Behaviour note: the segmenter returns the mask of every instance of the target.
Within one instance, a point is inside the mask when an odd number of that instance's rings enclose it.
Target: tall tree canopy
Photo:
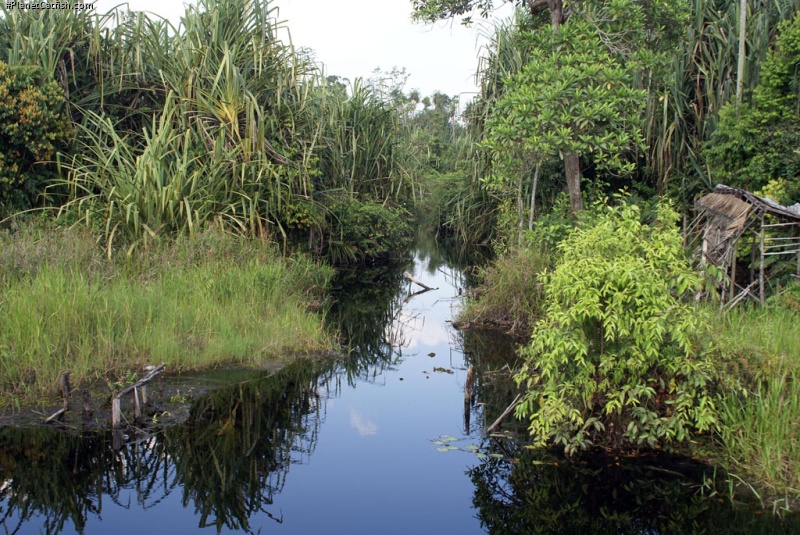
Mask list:
[[[645,107],[645,94],[636,90],[637,76],[657,65],[660,54],[680,33],[681,23],[688,15],[687,6],[681,1],[650,2],[645,0],[576,0],[565,7],[562,0],[524,0],[517,3],[526,7],[534,21],[528,38],[532,43],[525,67],[504,82],[506,95],[498,95],[493,117],[487,125],[487,145],[497,157],[541,160],[556,155],[562,158],[573,211],[582,210],[581,173],[581,156],[594,152],[603,156],[595,162],[606,168],[624,170],[621,157],[628,150],[642,148],[641,117]],[[497,3],[490,0],[412,0],[415,19],[429,22],[445,18],[462,17],[462,22],[469,23],[474,12],[486,17]],[[532,167],[531,162],[518,162],[518,168]]]

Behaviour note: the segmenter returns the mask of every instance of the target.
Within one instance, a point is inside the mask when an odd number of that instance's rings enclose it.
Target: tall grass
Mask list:
[[[15,394],[39,395],[54,389],[61,373],[69,369],[75,382],[85,382],[116,375],[148,364],[164,362],[173,370],[217,365],[226,362],[254,366],[296,352],[316,351],[329,348],[331,343],[320,316],[306,310],[319,303],[332,272],[301,257],[285,261],[278,256],[274,244],[226,235],[206,234],[144,249],[133,256],[107,260],[87,233],[56,231],[42,240],[31,236],[2,239],[0,262],[0,310],[4,319],[0,337],[0,396]]]
[[[534,246],[516,248],[490,265],[481,272],[482,285],[474,292],[473,298],[468,301],[466,307],[459,317],[459,322],[472,323],[481,326],[502,327],[518,334],[528,335],[534,322],[539,318],[544,295],[542,285],[538,279],[538,274],[550,266],[550,256],[544,248]]]
[[[356,82],[350,93],[328,87],[321,67],[280,37],[283,27],[274,4],[268,0],[200,0],[187,8],[178,26],[146,13],[133,13],[120,6],[103,15],[79,15],[61,10],[10,10],[0,20],[0,58],[13,63],[39,64],[61,84],[80,132],[74,144],[61,155],[63,177],[49,188],[50,197],[101,233],[110,249],[120,238],[133,247],[161,236],[193,235],[212,225],[222,225],[244,234],[281,236],[284,242],[322,242],[321,236],[337,231],[326,206],[327,192],[368,203],[404,202],[412,189],[409,178],[399,171],[395,157],[397,113],[374,96],[366,85]]]
[[[787,306],[764,307],[737,308],[719,318],[717,337],[722,351],[732,356],[731,365],[732,373],[721,389],[719,402],[720,418],[720,435],[723,446],[723,460],[731,469],[767,491],[771,502],[786,506],[800,498],[800,428],[797,424],[800,419],[800,312]]]

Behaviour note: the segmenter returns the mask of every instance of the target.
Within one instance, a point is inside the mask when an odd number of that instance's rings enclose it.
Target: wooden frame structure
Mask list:
[[[773,257],[783,257],[778,259],[797,263],[795,276],[800,282],[800,202],[790,207],[783,206],[771,199],[760,197],[740,188],[718,185],[713,192],[702,197],[695,202],[696,216],[687,229],[685,235],[687,246],[695,249],[703,265],[715,265],[720,271],[720,298],[722,306],[732,307],[748,297],[757,300],[763,305],[770,273],[767,265]],[[737,257],[739,244],[750,240],[750,255],[749,270],[737,273]]]

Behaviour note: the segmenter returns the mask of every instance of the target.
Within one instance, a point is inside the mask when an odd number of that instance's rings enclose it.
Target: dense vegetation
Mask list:
[[[55,206],[99,232],[109,251],[119,244],[129,249],[163,237],[197,234],[213,224],[247,236],[270,236],[293,248],[300,246],[337,264],[356,261],[386,261],[404,250],[410,235],[403,206],[413,190],[396,157],[397,113],[373,87],[356,82],[348,93],[322,76],[321,67],[279,40],[274,9],[265,1],[229,0],[222,2],[202,1],[188,8],[178,27],[151,15],[116,10],[104,15],[54,10],[7,10],[0,22],[0,59],[11,65],[7,81],[10,113],[0,116],[12,144],[39,137],[45,146],[33,145],[25,152],[4,163],[4,213],[30,206]],[[365,224],[387,228],[385,233],[369,240],[351,230]],[[25,99],[53,103],[36,115],[26,116]],[[38,173],[33,181],[27,176],[41,169],[51,169],[58,149],[59,175]],[[16,168],[22,173],[5,179]]]
[[[276,244],[210,231],[191,239],[183,238],[108,259],[96,245],[93,235],[83,229],[61,230],[28,227],[15,236],[0,236],[0,306],[4,319],[0,337],[0,402],[3,406],[50,393],[65,370],[70,370],[74,385],[86,385],[98,381],[112,384],[132,371],[165,362],[173,371],[231,363],[256,367],[273,367],[292,353],[333,349],[333,342],[313,308],[319,307],[333,271],[302,256],[282,260]]]
[[[724,1],[704,2],[577,1],[522,1],[513,20],[498,24],[480,62],[481,94],[464,116],[475,147],[473,172],[461,176],[462,200],[442,227],[467,242],[492,242],[498,260],[482,270],[483,280],[461,318],[465,325],[490,324],[530,335],[517,376],[524,399],[515,412],[527,422],[536,445],[558,444],[570,454],[584,449],[643,450],[703,437],[714,459],[742,475],[783,508],[797,501],[798,433],[790,423],[796,413],[796,365],[800,361],[796,282],[784,276],[769,290],[776,294],[765,309],[752,304],[726,313],[697,301],[701,295],[714,299],[713,268],[701,273],[692,263],[692,251],[685,251],[678,222],[691,219],[693,200],[719,182],[745,188],[788,205],[799,200],[798,132],[800,3],[790,0],[769,3]],[[414,0],[414,17],[425,22],[454,17],[469,25],[475,16],[487,16],[498,2],[490,0]],[[738,257],[743,269],[752,267],[748,248]]]
[[[3,10],[0,20],[0,215],[3,220],[0,309],[8,320],[0,338],[4,391],[45,390],[68,362],[87,378],[142,364],[156,355],[179,366],[259,359],[268,354],[327,347],[329,339],[305,308],[320,299],[331,272],[313,260],[339,267],[384,265],[403,256],[411,240],[411,214],[439,238],[492,246],[497,255],[465,313],[464,323],[492,323],[531,335],[516,376],[525,396],[517,409],[538,445],[559,444],[570,454],[593,447],[639,452],[700,438],[717,447],[712,456],[789,503],[797,500],[800,433],[790,423],[799,416],[797,285],[770,299],[768,307],[717,311],[710,269],[698,272],[679,230],[697,196],[723,181],[792,204],[800,193],[800,16],[800,0],[739,1],[521,0],[514,19],[497,24],[479,64],[480,95],[457,118],[458,100],[438,92],[427,97],[405,89],[408,73],[398,68],[353,83],[325,73],[312,57],[280,41],[272,7],[265,0],[199,0],[177,25],[146,14]],[[424,21],[489,15],[494,0],[412,0],[414,18]],[[30,212],[41,209],[54,216],[44,228],[29,228]],[[291,346],[272,343],[299,329]],[[197,362],[185,362],[184,348],[196,348]]]

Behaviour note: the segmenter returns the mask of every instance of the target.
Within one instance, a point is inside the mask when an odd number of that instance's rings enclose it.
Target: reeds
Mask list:
[[[201,0],[188,8],[178,27],[148,14],[125,12],[122,7],[98,16],[60,15],[60,10],[12,10],[0,22],[0,60],[40,64],[62,85],[75,122],[80,124],[78,139],[61,157],[63,177],[51,186],[52,199],[64,194],[65,209],[102,233],[109,248],[120,238],[130,247],[166,235],[192,235],[214,224],[249,235],[273,235],[304,240],[312,231],[317,242],[329,229],[330,218],[318,217],[310,212],[325,213],[325,194],[332,191],[363,202],[403,202],[412,190],[408,177],[399,172],[394,155],[397,114],[358,80],[349,93],[328,88],[321,68],[278,37],[283,27],[277,18],[277,9],[268,0]]]
[[[767,499],[782,507],[800,498],[800,428],[796,425],[800,415],[800,314],[788,307],[736,308],[720,318],[718,340],[722,351],[731,356],[732,375],[723,383],[718,406],[720,410],[720,435],[723,446],[723,461],[733,467],[730,471],[739,474],[767,492]]]

